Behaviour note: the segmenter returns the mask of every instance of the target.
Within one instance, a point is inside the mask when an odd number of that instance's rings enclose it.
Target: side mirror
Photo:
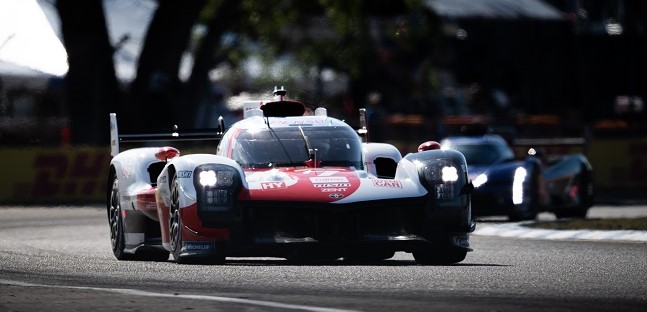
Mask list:
[[[428,141],[419,145],[418,150],[418,152],[440,149],[441,147],[441,146],[438,142],[434,141]]]
[[[181,152],[177,149],[173,147],[167,146],[163,147],[160,147],[158,151],[155,155],[156,158],[161,161],[166,161],[179,155],[180,153]]]

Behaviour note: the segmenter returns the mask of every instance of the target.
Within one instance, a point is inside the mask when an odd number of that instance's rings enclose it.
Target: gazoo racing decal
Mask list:
[[[321,192],[331,193],[334,192],[345,192],[352,186],[351,183],[313,183],[313,187],[320,189]]]
[[[402,188],[402,184],[401,181],[396,180],[380,179],[376,179],[372,180],[374,186],[378,187],[393,188]]]
[[[313,183],[313,186],[317,188],[334,188],[349,187],[352,185],[349,183]]]

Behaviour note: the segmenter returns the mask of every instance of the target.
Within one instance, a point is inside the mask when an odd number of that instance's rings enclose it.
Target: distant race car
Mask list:
[[[118,260],[139,259],[163,261],[223,263],[227,257],[279,257],[294,261],[373,261],[391,258],[398,251],[411,253],[419,264],[449,264],[463,261],[470,249],[468,234],[476,229],[470,211],[470,184],[465,157],[458,151],[429,148],[404,156],[391,144],[368,142],[365,110],[360,109],[362,127],[358,129],[328,115],[323,107],[310,113],[301,102],[286,99],[286,91],[275,88],[274,97],[266,102],[260,100],[246,104],[243,119],[226,129],[222,120],[217,131],[132,134],[118,134],[116,114],[110,114],[112,157],[107,188],[107,209],[113,253]],[[167,143],[184,140],[211,140],[215,153],[182,154]],[[136,147],[119,151],[119,145],[126,142],[163,143],[155,147]]]
[[[534,220],[540,211],[552,211],[558,218],[571,217],[584,218],[593,203],[593,169],[587,158],[581,154],[555,156],[549,160],[541,153],[541,149],[530,149],[528,156],[523,159],[517,159],[512,149],[502,136],[495,134],[479,134],[475,135],[460,135],[450,136],[440,141],[442,148],[458,150],[466,157],[469,175],[474,187],[471,197],[473,216],[507,215],[510,220]]]

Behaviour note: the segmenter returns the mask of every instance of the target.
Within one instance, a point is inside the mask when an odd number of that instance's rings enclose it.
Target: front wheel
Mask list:
[[[593,204],[593,187],[592,178],[586,172],[585,168],[581,168],[581,173],[577,175],[570,189],[569,194],[573,203],[573,207],[567,208],[561,208],[555,211],[556,218],[578,218],[582,219],[587,217],[588,210]]]
[[[171,196],[169,226],[170,239],[171,251],[173,258],[176,263],[183,263],[185,259],[181,255],[183,242],[182,241],[182,225],[179,208],[179,191],[180,193],[178,182],[175,176],[172,183]]]
[[[225,258],[224,254],[219,253],[207,256],[199,255],[182,255],[183,241],[183,237],[182,232],[183,224],[180,212],[180,205],[179,201],[180,191],[180,186],[176,176],[175,178],[174,176],[171,191],[171,198],[170,209],[169,227],[171,251],[174,262],[181,264],[222,264],[225,262]]]

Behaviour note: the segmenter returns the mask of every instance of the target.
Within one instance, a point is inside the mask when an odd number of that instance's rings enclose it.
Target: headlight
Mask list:
[[[234,171],[219,171],[207,170],[199,172],[199,181],[200,185],[207,187],[212,187],[217,185],[226,187],[232,185],[233,181]]]
[[[446,166],[441,169],[442,179],[445,182],[454,182],[458,180],[458,176],[457,169],[453,166]]]
[[[488,181],[487,175],[485,174],[481,174],[477,176],[473,182],[472,182],[474,187],[477,188],[479,187]]]
[[[236,169],[226,165],[216,164],[207,164],[198,166],[195,170],[195,182],[200,211],[229,211],[233,206],[242,182],[240,177]]]
[[[417,169],[422,186],[428,191],[431,199],[433,199],[433,205],[448,206],[463,205],[469,200],[469,196],[464,196],[463,190],[468,183],[467,178],[467,166],[463,154],[454,150],[429,150],[420,152],[407,154],[404,159],[411,161]]]
[[[512,198],[513,204],[519,204],[523,203],[523,184],[527,175],[527,171],[524,167],[520,167],[515,170],[513,181],[512,192]]]
[[[203,186],[214,186],[217,182],[216,174],[213,170],[209,170],[207,171],[203,171],[199,173],[199,183]]]

